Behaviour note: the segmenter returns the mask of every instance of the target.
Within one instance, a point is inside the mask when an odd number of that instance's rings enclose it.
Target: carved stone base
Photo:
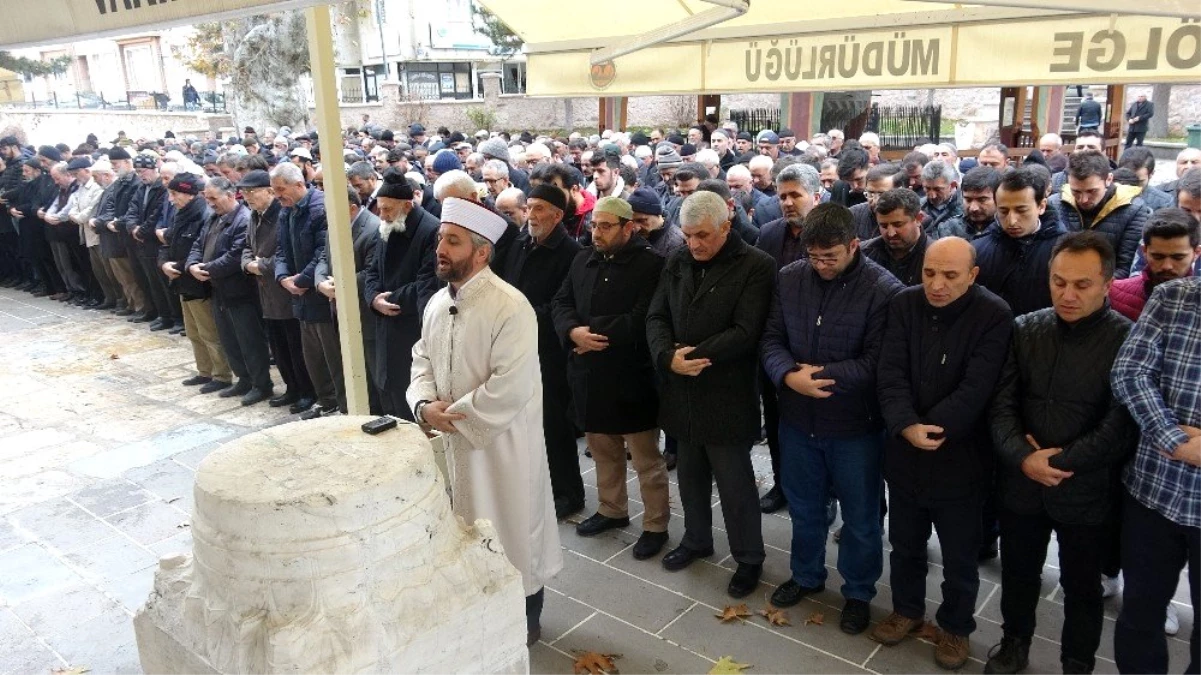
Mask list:
[[[528,673],[523,591],[520,575],[506,559],[490,522],[478,520],[472,528],[454,517],[429,443],[417,427],[405,424],[376,436],[365,435],[358,427],[371,418],[338,416],[278,426],[236,440],[208,456],[196,473],[193,553],[161,559],[153,592],[134,620],[142,667],[148,673],[446,673],[465,672]]]

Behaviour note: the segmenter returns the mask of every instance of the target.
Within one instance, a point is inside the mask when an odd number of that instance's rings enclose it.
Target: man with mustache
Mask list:
[[[1154,213],[1142,235],[1142,252],[1147,264],[1138,275],[1115,281],[1110,290],[1110,298],[1114,309],[1133,321],[1137,321],[1153,289],[1166,282],[1192,275],[1195,262],[1201,255],[1201,224],[1194,220],[1183,210],[1176,208],[1165,208]]]
[[[505,220],[482,205],[454,197],[444,199],[436,253],[438,279],[449,284],[431,297],[422,317],[421,336],[413,348],[413,370],[406,398],[417,420],[442,432],[448,460],[454,512],[468,523],[480,518],[492,520],[506,556],[521,573],[526,597],[527,645],[538,641],[545,583],[562,568],[563,560],[554,514],[542,419],[542,382],[538,354],[539,328],[536,313],[524,294],[498,277],[489,267],[493,246],[508,229]]]

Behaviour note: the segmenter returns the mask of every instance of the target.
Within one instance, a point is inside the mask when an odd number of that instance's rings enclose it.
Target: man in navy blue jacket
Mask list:
[[[794,605],[805,596],[825,590],[825,544],[828,533],[826,510],[831,489],[839,496],[844,518],[838,569],[844,581],[841,591],[846,600],[839,627],[848,634],[860,634],[870,624],[869,607],[882,571],[881,524],[879,510],[882,490],[881,463],[883,428],[876,392],[876,367],[882,345],[889,299],[903,288],[895,277],[861,254],[849,209],[831,202],[815,207],[806,218],[801,240],[808,257],[781,269],[762,342],[762,358],[767,377],[779,389],[780,427],[783,486],[793,524],[791,578],[774,592],[770,602],[779,608]]]

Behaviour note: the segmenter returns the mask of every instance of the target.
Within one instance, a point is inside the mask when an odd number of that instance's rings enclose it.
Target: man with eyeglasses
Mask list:
[[[593,247],[577,253],[566,279],[552,301],[553,325],[562,345],[569,349],[567,371],[572,396],[570,410],[577,427],[584,431],[595,462],[599,503],[596,513],[579,523],[575,530],[583,537],[630,525],[627,491],[626,457],[628,452],[638,477],[640,498],[644,506],[641,534],[631,551],[634,558],[642,561],[658,554],[668,539],[667,527],[670,516],[667,467],[658,446],[656,377],[646,344],[646,317],[664,262],[638,233],[630,204],[619,197],[602,197],[595,205],[593,219]]]
[[[844,522],[838,565],[845,601],[839,628],[851,635],[865,631],[870,622],[870,607],[882,569],[881,515],[883,429],[877,399],[875,372],[882,345],[889,299],[904,287],[893,275],[862,255],[848,208],[830,203],[815,206],[806,219],[801,237],[808,257],[781,269],[761,346],[762,362],[769,381],[778,389],[783,486],[793,525],[790,578],[772,594],[771,605],[787,608],[826,588],[825,548],[828,534],[827,497],[832,491],[839,496]]]
[[[488,191],[488,197],[495,205],[495,201],[503,191],[512,186],[512,184],[509,179],[509,168],[507,164],[499,160],[489,160],[484,163],[482,170],[482,175],[483,181]],[[523,222],[518,224],[523,226]]]

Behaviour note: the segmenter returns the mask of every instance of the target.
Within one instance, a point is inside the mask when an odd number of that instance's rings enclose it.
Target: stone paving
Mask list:
[[[155,333],[106,314],[85,311],[8,290],[0,290],[0,673],[41,673],[81,666],[95,673],[140,672],[131,619],[149,592],[158,556],[189,549],[193,474],[199,462],[221,442],[293,418],[264,404],[242,409],[237,400],[200,395],[178,382],[191,374],[192,353],[186,339]],[[640,503],[633,501],[631,527],[586,540],[575,535],[573,523],[560,523],[566,567],[548,588],[541,641],[531,652],[534,673],[570,673],[576,650],[622,654],[616,663],[623,673],[706,673],[722,655],[754,666],[747,672],[936,672],[930,644],[911,639],[894,648],[881,647],[864,636],[846,636],[838,628],[837,544],[828,545],[829,590],[790,610],[792,626],[770,627],[758,616],[744,623],[722,624],[713,615],[732,602],[724,590],[734,566],[721,531],[716,534],[716,556],[675,574],[664,571],[657,560],[635,562],[629,550],[637,537]],[[1039,607],[1039,626],[1028,672],[1059,672],[1057,636],[1063,619],[1053,543]],[[984,564],[969,671],[980,672],[989,647],[1000,639],[999,562]],[[788,578],[789,522],[785,515],[764,517],[768,553],[762,590],[747,600],[752,611],[762,608],[774,587]],[[1114,673],[1112,635],[1120,600],[1110,600],[1096,671]],[[887,558],[872,617],[881,620],[890,608]],[[1176,595],[1183,637],[1192,629],[1185,581]],[[938,547],[932,543],[927,598],[939,598]],[[1169,639],[1173,670],[1184,667],[1188,646],[1184,640]],[[771,483],[765,447],[754,449],[760,482]],[[673,483],[672,543],[678,542],[683,522]],[[582,457],[589,498],[588,514],[596,505],[592,464]],[[815,612],[825,615],[824,625],[803,624]],[[721,524],[720,505],[714,502],[715,523]],[[630,495],[637,498],[637,481],[631,480]]]

